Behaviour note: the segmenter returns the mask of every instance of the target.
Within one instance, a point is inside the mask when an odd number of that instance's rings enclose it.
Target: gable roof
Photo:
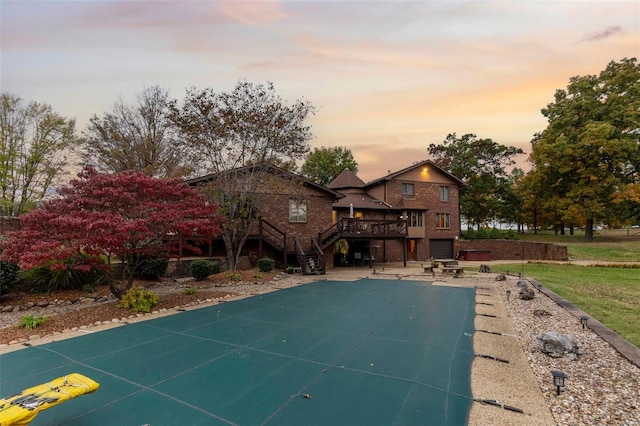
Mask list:
[[[410,166],[385,176],[366,183],[365,187],[369,187],[383,182],[391,180],[405,173],[414,169],[426,166],[432,167],[458,184],[458,186],[466,186],[466,184],[460,179],[434,163],[433,161],[429,160],[425,160],[414,164]]]
[[[347,193],[345,197],[333,203],[334,209],[349,209],[353,204],[353,207],[360,210],[369,209],[379,210],[380,209],[393,209],[392,206],[365,193]]]
[[[358,178],[356,174],[352,170],[346,169],[342,172],[327,185],[327,187],[333,189],[356,188],[361,188],[365,186],[365,182]]]
[[[303,185],[331,195],[335,199],[339,199],[344,197],[344,195],[338,192],[316,183],[309,180],[300,175],[296,174],[267,162],[261,162],[255,164],[241,167],[221,172],[208,174],[203,176],[185,180],[185,183],[191,186],[213,181],[216,177],[226,173],[234,173],[241,174],[252,171],[257,169],[275,175],[280,175],[287,178],[298,180]]]

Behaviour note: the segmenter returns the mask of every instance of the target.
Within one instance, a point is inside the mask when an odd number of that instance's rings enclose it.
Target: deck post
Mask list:
[[[405,238],[404,237],[402,241],[403,253],[403,264],[405,268],[407,265],[407,239]]]
[[[263,232],[263,221],[262,217],[259,221],[258,228],[258,244],[259,242],[258,249],[258,259],[262,258],[263,246],[262,248]]]

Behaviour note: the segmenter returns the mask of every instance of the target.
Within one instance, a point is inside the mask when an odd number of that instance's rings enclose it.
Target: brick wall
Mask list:
[[[555,244],[508,240],[461,240],[455,242],[454,247],[456,254],[461,250],[487,250],[491,251],[491,260],[547,260],[564,261],[568,260],[568,254],[567,247]]]

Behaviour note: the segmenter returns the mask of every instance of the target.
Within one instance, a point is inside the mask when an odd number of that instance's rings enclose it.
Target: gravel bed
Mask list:
[[[609,344],[588,328],[583,330],[579,320],[541,292],[532,300],[522,300],[517,297],[518,289],[513,280],[498,283],[501,296],[541,390],[558,425],[640,425],[640,369],[623,357]],[[581,353],[575,361],[566,358],[553,358],[542,352],[538,346],[537,338],[541,333],[553,331],[574,336],[578,343]],[[560,370],[568,376],[564,390],[558,397],[552,381],[551,370]],[[551,316],[536,316],[532,313],[539,309],[549,312]],[[506,300],[506,289],[512,290],[510,300]]]

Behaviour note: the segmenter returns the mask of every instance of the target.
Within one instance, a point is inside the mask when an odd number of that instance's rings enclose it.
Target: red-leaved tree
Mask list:
[[[21,217],[21,231],[8,234],[8,239],[1,244],[0,259],[18,265],[24,269],[45,265],[51,268],[69,268],[62,260],[81,255],[95,260],[79,267],[89,270],[96,265],[107,268],[111,292],[119,299],[133,284],[134,272],[144,257],[169,254],[171,241],[180,235],[183,241],[195,235],[206,237],[220,235],[222,219],[215,205],[209,203],[201,194],[178,179],[157,179],[138,172],[125,172],[117,174],[101,174],[90,168],[86,168],[70,184],[60,190],[60,197],[49,201]],[[111,265],[114,260],[122,262],[121,282],[111,277]],[[100,257],[108,259],[106,265]]]

